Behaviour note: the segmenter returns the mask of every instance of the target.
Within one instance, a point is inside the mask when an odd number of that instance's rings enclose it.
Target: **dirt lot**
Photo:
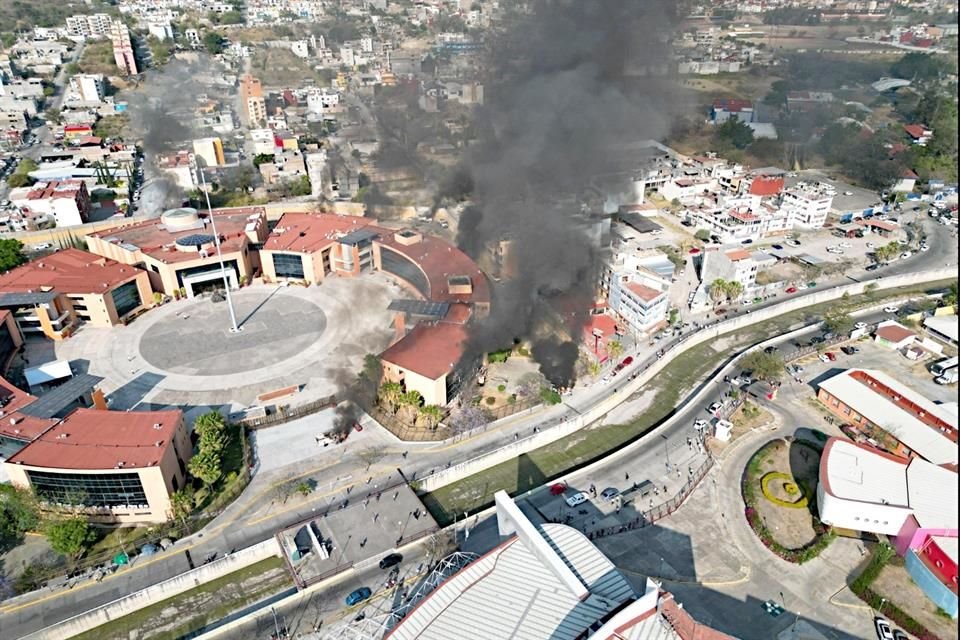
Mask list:
[[[898,561],[885,566],[871,588],[882,597],[886,598],[925,626],[943,640],[956,639],[958,635],[956,622],[947,617],[938,615],[936,605],[929,600],[908,574],[906,568]]]
[[[265,86],[273,88],[284,88],[303,85],[305,80],[311,79],[319,86],[325,84],[328,80],[327,75],[316,70],[306,61],[296,56],[289,50],[281,48],[259,48],[254,51],[251,62],[251,72],[262,78]]]

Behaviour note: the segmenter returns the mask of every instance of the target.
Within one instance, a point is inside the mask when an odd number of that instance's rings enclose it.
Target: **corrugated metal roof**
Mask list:
[[[914,459],[906,471],[910,505],[919,525],[926,529],[958,529],[958,494],[957,473],[920,459]]]
[[[607,558],[581,533],[564,525],[548,524],[540,531],[575,574],[590,587],[591,594],[583,601],[578,600],[550,568],[546,565],[516,536],[446,581],[401,622],[388,637],[393,640],[474,640],[482,629],[482,637],[524,640],[573,640],[595,623],[634,595],[631,586]]]
[[[936,429],[924,423],[882,395],[873,391],[867,386],[851,377],[852,370],[848,370],[820,383],[820,387],[840,400],[854,411],[891,434],[898,440],[927,460],[936,464],[956,464],[958,460],[958,445]],[[949,412],[879,371],[863,370],[877,381],[907,398],[929,413],[949,422],[956,422]]]

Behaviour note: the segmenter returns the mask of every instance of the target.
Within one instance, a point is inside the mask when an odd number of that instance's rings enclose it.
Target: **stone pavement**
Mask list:
[[[345,374],[351,378],[361,368],[364,354],[381,352],[392,336],[389,302],[405,294],[383,274],[365,274],[357,278],[331,278],[313,287],[254,285],[234,293],[238,319],[245,331],[230,334],[226,302],[214,303],[207,298],[173,302],[151,310],[127,326],[103,328],[82,326],[74,336],[55,345],[55,354],[40,348],[29,355],[32,365],[55,358],[64,359],[105,378],[101,385],[113,409],[130,409],[140,404],[241,407],[254,403],[258,394],[299,384],[302,390],[288,402],[299,404],[333,394]]]

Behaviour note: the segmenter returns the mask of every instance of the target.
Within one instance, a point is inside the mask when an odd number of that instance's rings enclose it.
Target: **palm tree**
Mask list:
[[[432,428],[436,426],[444,416],[444,411],[442,407],[435,405],[429,405],[422,407],[419,411],[419,418],[422,418],[427,424],[428,428]]]
[[[395,382],[386,382],[379,388],[378,396],[381,401],[391,413],[396,413],[403,391],[402,385]]]
[[[399,402],[402,406],[407,406],[418,409],[423,405],[423,396],[419,391],[413,390],[402,394],[400,397]]]
[[[744,287],[742,283],[738,281],[726,281],[725,291],[728,299],[734,301],[740,298],[744,291]]]
[[[624,353],[624,347],[620,341],[612,341],[607,344],[606,349],[611,358],[616,359]]]
[[[708,292],[711,299],[715,305],[719,303],[727,297],[727,288],[728,282],[719,278],[710,283]]]

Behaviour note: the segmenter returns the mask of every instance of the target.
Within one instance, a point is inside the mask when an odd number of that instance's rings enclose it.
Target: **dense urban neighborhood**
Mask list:
[[[0,637],[29,639],[582,640],[947,640],[958,638],[958,204],[957,0],[521,0],[0,0]]]

